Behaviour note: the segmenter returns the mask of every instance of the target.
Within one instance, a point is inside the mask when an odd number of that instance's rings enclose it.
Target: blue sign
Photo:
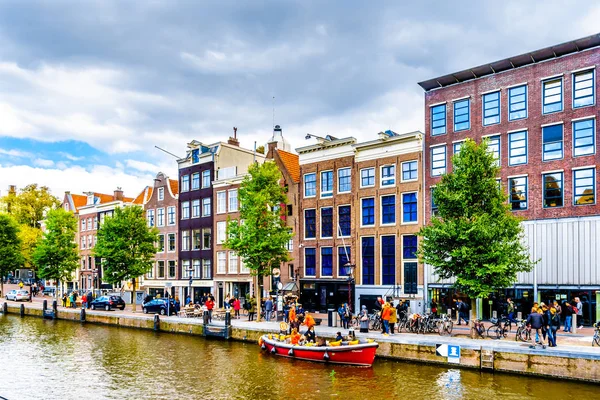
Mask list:
[[[459,363],[460,361],[460,346],[456,345],[448,345],[448,353],[447,358],[448,356],[448,362],[455,363]]]

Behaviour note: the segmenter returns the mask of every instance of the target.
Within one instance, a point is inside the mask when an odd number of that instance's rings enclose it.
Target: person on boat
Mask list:
[[[343,340],[343,336],[342,336],[341,332],[337,332],[336,336],[335,341],[341,341]]]
[[[293,345],[298,345],[300,340],[301,336],[298,332],[297,329],[294,328],[290,336],[290,343]]]
[[[364,304],[361,309],[360,316],[360,332],[363,333],[368,333],[369,327],[369,319],[367,307]]]
[[[312,342],[312,343],[316,342],[316,335],[314,329],[314,327],[309,327],[305,333],[304,332],[304,336],[307,342]]]
[[[327,345],[326,339],[322,337],[318,337],[317,340],[317,346],[319,347],[323,347]]]
[[[307,326],[309,329],[315,326],[316,324],[316,323],[313,317],[307,312],[305,312],[305,315],[303,324]]]
[[[296,314],[297,316],[305,313],[305,311],[302,306],[301,304],[298,304],[296,308]]]

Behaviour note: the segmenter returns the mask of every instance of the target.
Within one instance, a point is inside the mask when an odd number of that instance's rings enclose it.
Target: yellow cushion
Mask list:
[[[359,340],[355,340],[353,341],[349,341],[348,344],[351,345],[355,345],[359,344]]]
[[[285,340],[286,338],[286,336],[284,335],[280,335],[279,338],[281,340]]]
[[[341,341],[337,341],[335,342],[330,342],[329,345],[332,346],[339,346],[341,345]]]
[[[372,339],[367,339],[368,344],[369,343],[373,343],[375,341]]]
[[[272,339],[272,335],[270,334],[268,334],[268,339],[272,340],[270,339]]]

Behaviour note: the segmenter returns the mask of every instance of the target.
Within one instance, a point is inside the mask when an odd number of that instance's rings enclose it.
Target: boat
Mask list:
[[[277,339],[277,335],[263,335],[259,340],[259,344],[263,350],[275,355],[296,359],[319,362],[360,366],[372,366],[379,343],[370,340],[365,343],[342,345],[334,341],[335,345],[317,346],[312,344],[308,345],[293,345]]]

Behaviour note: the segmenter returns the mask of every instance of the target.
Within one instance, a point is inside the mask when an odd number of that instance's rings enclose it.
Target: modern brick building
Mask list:
[[[598,318],[596,304],[600,299],[600,259],[596,244],[600,233],[600,208],[597,197],[599,153],[597,149],[598,91],[597,69],[600,65],[600,33],[588,37],[556,45],[428,80],[420,83],[425,92],[425,217],[428,222],[436,206],[432,203],[431,191],[444,173],[452,170],[451,157],[467,137],[479,142],[486,136],[501,168],[499,179],[514,213],[525,219],[524,226],[532,259],[541,259],[533,272],[520,274],[514,287],[505,289],[496,295],[496,302],[507,296],[515,298],[524,312],[534,300],[570,300],[577,295],[584,302],[584,321],[588,323]],[[452,297],[461,295],[451,292],[451,281],[440,281],[429,270],[426,276],[430,298],[449,305]],[[482,309],[484,316],[492,309],[487,301]]]

